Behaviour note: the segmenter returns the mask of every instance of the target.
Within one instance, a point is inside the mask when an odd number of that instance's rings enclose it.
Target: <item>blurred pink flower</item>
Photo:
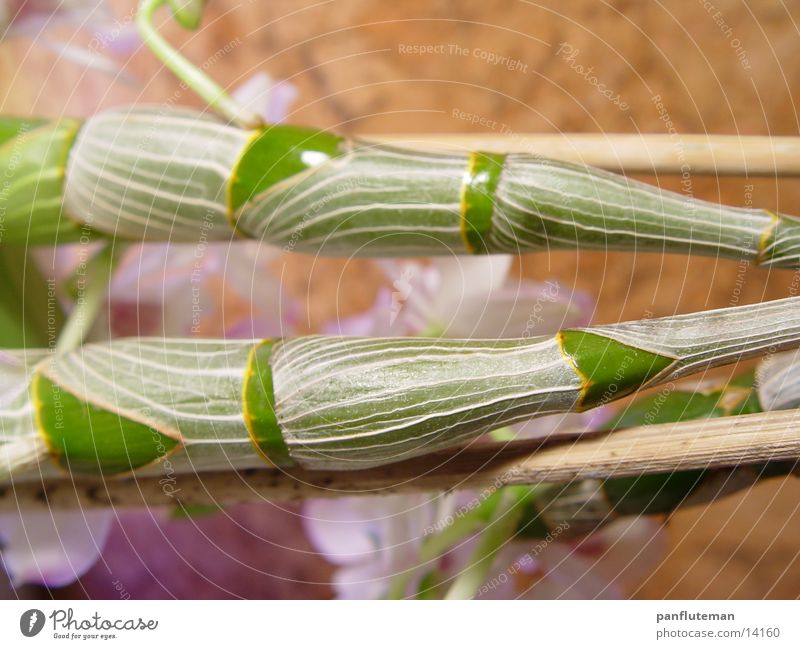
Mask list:
[[[561,328],[579,326],[587,323],[591,317],[592,301],[587,295],[569,290],[554,280],[543,282],[510,278],[512,257],[492,256],[436,259],[430,263],[385,261],[377,264],[392,286],[380,290],[373,307],[365,313],[327,325],[326,332],[339,334],[384,336],[399,335],[441,335],[453,338],[521,338],[554,333]]]
[[[636,517],[618,520],[581,539],[561,542],[555,539],[548,543],[532,539],[510,541],[494,562],[495,570],[478,591],[477,599],[622,599],[643,582],[656,566],[667,550],[662,521],[657,518]]]
[[[252,338],[286,335],[292,332],[300,311],[297,303],[286,295],[277,276],[269,267],[281,252],[253,241],[238,241],[231,243],[209,243],[199,257],[196,245],[150,244],[133,246],[125,253],[116,270],[110,287],[111,297],[107,313],[108,327],[114,337],[138,335],[188,336]]]
[[[308,501],[305,508],[306,529],[313,546],[337,569],[332,578],[333,590],[340,599],[384,599],[396,583],[401,585],[401,591],[392,593],[394,597],[414,598],[424,586],[442,592],[465,565],[474,550],[480,529],[469,532],[446,553],[432,558],[424,557],[424,547],[429,534],[459,511],[463,512],[476,497],[475,492],[464,491],[454,494],[397,495]],[[584,538],[574,541],[510,539],[493,562],[494,569],[475,595],[475,599],[621,599],[648,576],[667,549],[661,521],[650,518],[630,518],[617,521]]]
[[[135,28],[133,9],[123,19],[114,19],[107,4],[101,0],[11,0],[0,3],[0,38],[25,37],[35,40],[37,45],[51,50],[60,57],[82,66],[110,75],[129,84],[136,84],[137,80],[120,66],[109,54],[128,55],[141,43]],[[58,31],[63,32],[64,28],[72,29],[74,33],[54,35]]]
[[[440,559],[425,561],[420,557],[425,530],[448,516],[454,507],[455,495],[422,494],[354,497],[309,500],[303,508],[305,528],[312,545],[331,563],[337,566],[331,584],[337,597],[341,599],[378,599],[386,597],[393,582],[402,580],[404,584],[400,597],[414,597],[420,580],[426,573],[438,571],[441,565]]]
[[[274,82],[270,76],[262,71],[254,74],[240,86],[232,92],[232,97],[245,107],[261,115],[268,124],[280,123],[287,118],[291,106],[297,98],[298,91],[294,85],[286,81]]]

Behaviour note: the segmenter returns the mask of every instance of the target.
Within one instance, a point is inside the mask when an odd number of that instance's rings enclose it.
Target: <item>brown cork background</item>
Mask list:
[[[407,132],[487,132],[453,116],[454,109],[483,116],[514,132],[666,132],[652,98],[660,95],[673,122],[681,133],[797,135],[800,92],[800,4],[765,0],[747,5],[738,0],[692,1],[676,3],[492,0],[404,0],[398,3],[381,0],[211,0],[203,29],[191,35],[170,24],[163,30],[193,61],[210,61],[216,51],[230,50],[207,65],[210,75],[231,88],[259,69],[294,83],[300,92],[289,121],[354,133]],[[800,481],[775,480],[712,505],[680,511],[668,524],[670,552],[634,596],[652,598],[794,598],[800,596]],[[742,267],[738,262],[673,256],[559,252],[529,255],[519,260],[516,272],[533,279],[557,278],[563,286],[590,292],[597,299],[596,323],[755,302],[789,295],[791,273]],[[0,108],[7,113],[81,116],[119,103],[168,100],[177,90],[177,82],[143,49],[133,55],[126,68],[143,82],[129,87],[57,59],[53,53],[20,39],[0,45]],[[312,331],[322,323],[369,306],[378,280],[369,261],[317,260],[296,255],[283,260],[289,289],[305,300],[308,316],[303,328]],[[739,205],[747,203],[789,213],[799,213],[800,180],[691,177],[691,192],[698,197]],[[294,566],[288,573],[303,581],[327,581],[329,570],[319,558],[280,550],[294,521],[290,516],[274,534],[270,564]],[[267,580],[239,594],[264,597],[328,597],[327,587]],[[574,59],[629,106],[625,111],[606,98],[557,53],[562,42],[577,51]],[[520,61],[517,70],[495,65],[472,54],[478,50]],[[406,45],[445,45],[446,53],[408,54]],[[124,23],[134,3],[129,0],[112,2],[115,14]],[[675,178],[651,176],[644,179],[678,191],[682,186]],[[180,103],[201,105],[189,92],[181,93]],[[471,55],[457,54],[459,48],[470,48]],[[78,587],[64,594],[81,596]]]

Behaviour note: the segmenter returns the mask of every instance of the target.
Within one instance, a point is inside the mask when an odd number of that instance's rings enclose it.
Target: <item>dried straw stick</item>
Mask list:
[[[631,428],[610,434],[551,443],[522,441],[505,444],[478,445],[364,471],[346,472],[283,471],[269,468],[141,478],[81,480],[66,477],[44,483],[40,481],[20,482],[0,487],[0,510],[43,508],[132,507],[138,506],[218,504],[272,500],[288,501],[311,497],[351,495],[465,488],[495,489],[503,485],[569,481],[576,478],[605,478],[684,469],[721,467],[800,457],[800,411],[782,411],[760,414]]]
[[[453,151],[481,151],[503,153],[525,153],[590,165],[618,172],[652,174],[680,174],[772,176],[800,176],[800,137],[786,136],[751,136],[700,134],[612,134],[572,133],[550,134],[521,133],[517,134],[402,134],[364,135],[359,138],[368,142],[430,150]]]

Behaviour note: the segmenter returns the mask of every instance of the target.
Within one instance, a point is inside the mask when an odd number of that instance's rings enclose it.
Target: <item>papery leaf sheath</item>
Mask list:
[[[11,117],[0,123],[0,170],[15,166],[10,151],[20,153],[45,185],[44,194],[19,186],[9,196],[15,216],[8,226],[7,242],[53,243],[75,235],[84,226],[105,235],[135,241],[150,240],[198,242],[244,236],[308,254],[351,256],[393,256],[486,253],[521,253],[559,249],[593,249],[710,255],[784,268],[800,268],[800,219],[763,210],[716,205],[593,168],[521,154],[447,154],[365,144],[309,128],[278,125],[247,131],[193,111],[168,107],[140,107],[107,111],[90,118],[81,126],[69,120],[33,128],[31,136],[11,134],[20,121]]]
[[[53,459],[75,471],[110,473],[164,471],[163,463],[175,472],[260,466],[263,455],[279,466],[297,465],[306,469],[355,469],[377,466],[468,443],[488,431],[531,417],[576,410],[613,400],[640,387],[671,381],[683,375],[772,351],[797,347],[800,342],[800,297],[755,305],[644,321],[561,331],[556,336],[500,341],[314,336],[264,341],[129,339],[86,345],[74,351],[47,356],[26,374],[30,389],[13,397],[26,399]],[[14,406],[0,415],[4,443],[17,442],[16,434],[30,434],[29,417],[22,428]],[[4,471],[17,475],[13,462]],[[20,368],[8,366],[18,379]]]

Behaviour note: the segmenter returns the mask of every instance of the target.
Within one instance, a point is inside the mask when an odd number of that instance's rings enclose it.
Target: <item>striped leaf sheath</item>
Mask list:
[[[357,144],[326,132],[291,126],[275,126],[248,132],[187,110],[137,108],[100,113],[81,124],[73,120],[44,124],[9,118],[0,119],[0,166],[9,182],[0,200],[5,225],[1,240],[10,243],[50,243],[74,240],[92,231],[131,240],[165,240],[191,242],[228,239],[235,233],[313,255],[375,256],[480,253],[515,253],[563,248],[590,248],[701,254],[742,259],[773,267],[800,268],[800,220],[759,210],[728,207],[700,201],[596,169],[524,155],[448,155]]]
[[[18,477],[48,454],[74,473],[105,474],[162,470],[167,458],[172,471],[249,467],[265,458],[278,467],[296,465],[308,469],[357,469],[385,464],[467,442],[492,429],[532,417],[596,407],[639,389],[743,358],[795,346],[800,342],[800,297],[703,313],[558,332],[557,336],[514,340],[371,339],[318,336],[257,341],[122,339],[55,356],[42,352],[3,352],[0,378],[1,470]]]

